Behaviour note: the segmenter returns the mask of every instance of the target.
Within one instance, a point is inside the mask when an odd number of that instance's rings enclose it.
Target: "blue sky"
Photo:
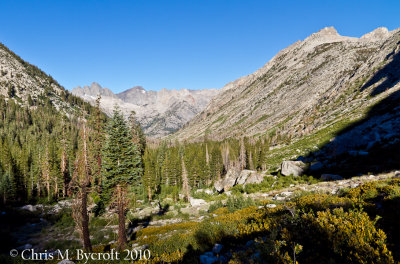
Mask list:
[[[144,0],[127,1],[77,0],[0,0],[0,41],[24,59],[37,66],[52,76],[67,89],[80,85],[87,85],[94,81],[119,93],[138,84],[149,90],[189,88],[187,89],[220,88],[227,83],[256,70],[262,66],[280,50],[294,42],[302,39],[326,26],[334,26],[340,34],[358,37],[380,26],[386,26],[391,30],[400,27],[400,1],[365,0],[361,1],[338,0],[334,1],[304,1],[206,0],[162,0],[158,1]]]

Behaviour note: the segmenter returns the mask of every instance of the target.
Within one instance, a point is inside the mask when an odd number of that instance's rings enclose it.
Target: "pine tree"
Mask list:
[[[62,146],[61,151],[61,162],[60,166],[61,170],[61,176],[63,180],[63,187],[62,192],[64,198],[67,194],[67,189],[69,180],[68,165],[67,146],[67,142],[65,130],[66,130],[65,125],[65,121],[66,117],[64,115],[62,125],[62,135],[61,142]]]
[[[143,159],[144,163],[144,170],[143,181],[144,187],[146,191],[148,200],[151,201],[153,196],[153,192],[155,188],[156,166],[155,162],[154,161],[154,157],[152,157],[152,155],[151,151],[147,148],[146,148]]]
[[[137,121],[136,117],[136,113],[135,111],[131,111],[131,113],[129,117],[130,127],[131,132],[132,136],[133,143],[138,146],[138,149],[142,156],[144,153],[144,152],[146,144],[146,139],[143,131],[140,125]]]
[[[218,147],[219,146],[214,146],[211,153],[210,170],[212,180],[220,180],[221,177],[223,172],[224,167],[223,164],[221,152]]]
[[[141,159],[139,150],[137,145],[133,144],[131,135],[122,115],[117,107],[114,111],[112,119],[109,122],[107,128],[107,135],[103,149],[103,160],[102,167],[104,178],[104,189],[106,196],[111,197],[112,192],[115,194],[119,221],[118,242],[120,248],[125,248],[127,243],[125,227],[125,209],[128,202],[126,195],[127,189],[128,186],[134,184],[134,191],[140,190],[142,168],[141,167]]]
[[[98,189],[101,193],[102,177],[102,172],[101,174],[102,166],[102,157],[101,146],[104,139],[104,120],[103,115],[100,108],[101,95],[99,95],[96,100],[95,107],[93,113],[90,118],[90,124],[92,128],[90,135],[91,141],[89,146],[91,151],[90,161],[93,174],[93,179],[95,183],[99,188]]]

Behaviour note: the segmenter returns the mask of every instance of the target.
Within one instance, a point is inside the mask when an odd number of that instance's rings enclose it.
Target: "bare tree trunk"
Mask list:
[[[149,184],[147,191],[148,191],[148,198],[150,202],[152,198],[151,188]]]
[[[209,165],[209,157],[208,146],[206,143],[206,164]]]
[[[89,217],[87,209],[88,197],[88,189],[90,185],[90,168],[88,162],[87,139],[87,133],[85,124],[83,124],[82,129],[83,134],[82,137],[83,142],[82,147],[76,158],[75,163],[75,168],[73,177],[70,183],[70,187],[78,189],[77,201],[75,206],[73,206],[73,216],[76,223],[79,228],[81,233],[81,237],[84,249],[88,251],[92,251],[92,246],[90,241],[89,226]]]
[[[249,166],[251,170],[254,170],[255,169],[254,166],[252,153],[250,150],[249,157]]]
[[[123,249],[126,248],[127,242],[125,226],[125,194],[123,189],[119,184],[117,187],[117,197],[118,217],[119,222],[118,235],[118,243],[119,249]]]
[[[63,197],[65,197],[67,193],[67,184],[68,186],[67,177],[67,160],[66,155],[65,144],[64,147],[61,159],[61,171],[63,182]]]
[[[81,198],[81,211],[82,231],[82,237],[84,249],[87,251],[92,251],[92,247],[90,239],[89,230],[88,223],[89,225],[89,218],[87,210],[87,187],[83,185],[82,189]]]
[[[58,198],[58,185],[57,178],[55,178],[55,179],[54,194],[56,198],[57,200]]]
[[[242,137],[240,141],[240,156],[239,161],[240,159],[240,166],[241,170],[244,170],[246,167],[246,151],[244,142],[244,138]]]
[[[188,201],[190,200],[189,189],[189,185],[187,172],[183,157],[182,158],[182,189],[183,193],[186,197],[187,202]]]

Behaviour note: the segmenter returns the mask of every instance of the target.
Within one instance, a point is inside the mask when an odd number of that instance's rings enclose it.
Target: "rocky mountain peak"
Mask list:
[[[314,34],[321,35],[333,35],[340,36],[337,31],[333,26],[329,27],[326,27],[320,30],[316,33]]]
[[[93,104],[98,94],[102,94],[101,107],[104,112],[110,115],[113,111],[114,105],[118,105],[125,115],[129,115],[132,110],[137,113],[137,117],[147,135],[155,137],[163,136],[175,131],[181,127],[198,113],[203,110],[209,102],[219,91],[214,89],[206,90],[190,90],[186,89],[176,90],[161,89],[160,91],[147,91],[141,86],[135,86],[127,90],[117,94],[106,88],[102,88],[98,83],[92,83],[91,86],[78,87],[73,89],[72,93]]]
[[[107,88],[104,88],[99,84],[95,82],[91,82],[93,83],[89,86],[82,86],[84,87],[76,86],[78,87],[74,88],[73,93],[78,96],[81,97],[87,96],[96,97],[99,95],[104,96],[115,97],[115,96],[111,90]]]
[[[361,39],[374,41],[377,40],[381,40],[387,38],[390,34],[389,30],[385,27],[380,27],[362,36]]]

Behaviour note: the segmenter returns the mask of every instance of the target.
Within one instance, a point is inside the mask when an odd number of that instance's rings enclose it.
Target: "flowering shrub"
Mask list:
[[[312,212],[302,216],[302,221],[311,228],[315,228],[315,231],[319,236],[311,238],[315,244],[313,250],[315,254],[322,253],[319,247],[323,247],[332,252],[325,255],[330,256],[332,260],[336,260],[336,263],[393,263],[394,261],[392,256],[386,245],[386,236],[383,231],[375,227],[375,221],[371,221],[367,213],[357,210],[352,210],[345,212],[341,207],[332,211],[329,210],[318,212],[315,216]]]
[[[272,208],[252,206],[232,212],[226,207],[215,209],[207,219],[202,222],[191,222],[175,224],[159,227],[148,227],[138,232],[137,241],[141,244],[147,244],[152,253],[152,263],[173,262],[196,263],[201,252],[209,251],[215,243],[221,243],[227,249],[242,248],[245,243],[250,240],[258,241],[256,247],[246,248],[240,252],[232,250],[231,263],[257,262],[280,263],[394,263],[394,259],[386,243],[387,237],[383,229],[389,233],[398,231],[397,225],[399,203],[400,179],[390,181],[368,183],[350,190],[342,196],[322,194],[312,194],[299,197],[290,202]],[[387,209],[381,211],[375,206],[378,202]],[[383,219],[378,221],[377,213],[383,213]],[[361,206],[369,210],[354,209]],[[393,241],[397,241],[395,236],[389,236]],[[261,253],[261,258],[253,257]]]

